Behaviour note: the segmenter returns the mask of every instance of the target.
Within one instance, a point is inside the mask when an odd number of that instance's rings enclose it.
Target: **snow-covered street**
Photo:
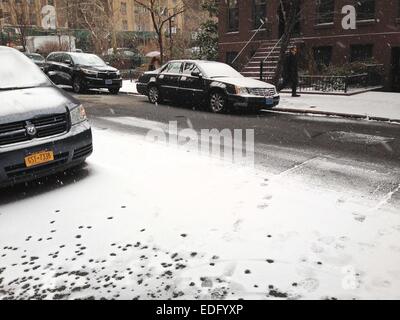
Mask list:
[[[21,298],[72,299],[78,298],[161,299],[267,299],[275,298],[298,299],[339,299],[400,298],[400,223],[397,197],[400,187],[383,183],[400,174],[394,171],[382,176],[378,170],[365,169],[357,163],[348,163],[348,170],[368,181],[377,179],[383,182],[374,192],[366,192],[369,186],[357,186],[348,181],[344,186],[340,185],[345,166],[338,168],[326,158],[314,158],[302,166],[278,174],[264,170],[242,167],[185,150],[148,142],[137,136],[96,127],[93,131],[95,150],[85,167],[68,174],[43,180],[38,184],[0,191],[0,299]],[[321,170],[320,179],[308,173]],[[329,184],[330,179],[335,179],[337,185]],[[337,178],[329,178],[328,171]]]

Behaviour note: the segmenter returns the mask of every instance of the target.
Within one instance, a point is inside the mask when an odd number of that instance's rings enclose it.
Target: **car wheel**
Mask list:
[[[210,110],[215,113],[221,113],[225,111],[226,111],[227,105],[227,100],[224,94],[220,92],[214,92],[210,94],[209,104]]]
[[[72,83],[73,91],[76,93],[82,93],[84,91],[84,87],[80,78],[81,77],[75,77],[73,80],[73,85]]]
[[[149,88],[148,97],[149,101],[154,104],[163,102],[162,101],[159,89],[155,86],[154,85]]]
[[[120,89],[121,88],[110,88],[108,89],[111,94],[116,95],[119,93]]]

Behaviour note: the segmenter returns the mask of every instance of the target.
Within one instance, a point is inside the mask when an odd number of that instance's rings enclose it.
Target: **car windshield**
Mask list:
[[[236,78],[242,78],[243,76],[229,65],[222,63],[203,63],[199,65],[201,66],[201,67],[205,73],[209,78],[225,77]]]
[[[95,66],[105,66],[106,64],[103,60],[96,55],[92,54],[73,54],[72,57],[74,64],[80,65]]]
[[[43,72],[27,57],[21,53],[9,49],[3,50],[0,49],[0,59],[1,63],[0,68],[0,90],[9,90],[26,88],[44,86],[50,86],[50,82]]]
[[[35,61],[42,62],[45,60],[44,57],[43,57],[40,55],[36,55],[30,54],[32,55],[28,55],[28,57]]]

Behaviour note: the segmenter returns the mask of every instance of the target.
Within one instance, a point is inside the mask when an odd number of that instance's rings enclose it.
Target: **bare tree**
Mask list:
[[[117,46],[116,41],[116,23],[119,18],[119,14],[118,9],[114,7],[113,0],[70,0],[70,5],[76,14],[77,19],[79,20],[78,24],[89,31],[91,36],[95,52],[102,53],[109,47],[109,40],[111,36],[111,45],[115,52]]]
[[[163,36],[164,28],[168,23],[170,24],[173,19],[178,16],[184,13],[186,9],[186,5],[184,0],[177,1],[174,5],[170,7],[167,0],[134,0],[135,3],[143,7],[148,11],[151,16],[152,25],[157,37],[158,45],[160,53],[161,64],[164,60],[164,40]]]
[[[11,1],[10,4],[11,13],[14,17],[14,20],[16,24],[15,27],[19,38],[20,44],[22,47],[25,52],[26,50],[26,39],[30,22],[29,8],[27,4],[23,2],[16,3],[18,2],[14,1]]]
[[[277,86],[281,77],[285,60],[286,52],[289,46],[291,40],[296,30],[296,26],[299,22],[301,17],[300,2],[302,0],[280,0],[280,6],[281,14],[283,19],[284,27],[283,33],[280,44],[280,51],[278,63],[274,76],[273,82]]]

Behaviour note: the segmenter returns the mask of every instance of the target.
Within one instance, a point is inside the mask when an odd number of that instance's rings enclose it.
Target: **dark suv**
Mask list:
[[[119,70],[108,65],[99,57],[97,55],[85,53],[67,52],[55,52],[50,54],[49,54],[46,60],[46,72],[49,77],[55,84],[72,86],[74,92],[78,93],[83,92],[87,89],[96,88],[106,88],[113,94],[117,94],[122,86],[122,79]]]
[[[45,74],[28,58],[17,50],[0,46],[0,183],[0,187],[27,181],[72,167],[80,165],[92,152],[92,134],[90,126],[87,120],[84,107],[75,99],[67,93],[53,85]]]

